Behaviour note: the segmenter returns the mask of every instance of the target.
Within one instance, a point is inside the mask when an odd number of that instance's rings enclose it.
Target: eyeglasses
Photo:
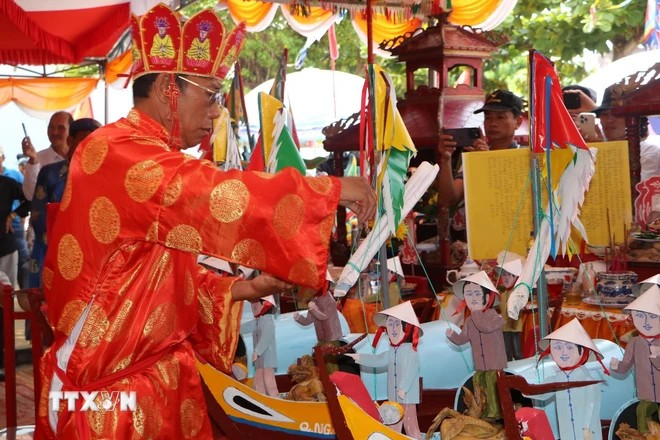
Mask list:
[[[222,105],[222,96],[221,92],[212,90],[197,83],[187,78],[182,76],[178,76],[178,78],[203,90],[209,94],[208,105]]]

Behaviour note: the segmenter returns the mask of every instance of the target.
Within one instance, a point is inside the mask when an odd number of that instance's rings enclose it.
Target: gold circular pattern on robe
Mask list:
[[[48,417],[49,407],[50,403],[49,394],[45,392],[40,392],[39,400],[38,405],[38,417]],[[45,374],[41,376],[43,391],[44,390],[50,390],[50,383],[51,379],[50,379],[49,375]]]
[[[201,405],[193,399],[186,399],[182,404],[180,410],[181,425],[182,433],[184,438],[192,438],[196,437],[202,428],[205,415],[202,410]]]
[[[174,267],[173,259],[169,250],[166,250],[158,257],[158,261],[154,264],[151,265],[148,276],[146,290],[149,291],[156,291],[160,289],[167,280],[171,278]]]
[[[180,372],[180,366],[178,358],[173,354],[169,354],[157,362],[156,362],[155,366],[161,380],[168,389],[176,390],[178,387]]]
[[[61,210],[59,211],[65,211],[69,206],[71,201],[72,195],[72,183],[70,179],[67,179],[61,201],[59,209]]]
[[[192,276],[188,270],[186,270],[184,276],[184,305],[191,305],[195,296],[195,290],[193,281]]]
[[[65,280],[70,281],[76,278],[80,273],[82,269],[84,257],[80,245],[74,236],[70,234],[65,234],[60,240],[57,249],[57,260],[60,273]]]
[[[233,260],[237,261],[246,266],[258,269],[262,269],[265,268],[266,260],[266,255],[265,250],[259,242],[253,239],[243,239],[235,245],[230,256]]]
[[[131,354],[119,361],[111,373],[115,373],[122,370],[126,368],[131,364],[133,356],[133,354]]]
[[[34,198],[37,200],[43,200],[45,197],[46,196],[44,188],[42,185],[38,185],[35,190],[34,194]]]
[[[42,271],[42,281],[43,285],[45,288],[50,290],[52,286],[52,282],[53,280],[54,274],[53,270],[49,267],[44,267]]]
[[[97,241],[104,244],[108,244],[115,240],[119,234],[120,230],[120,217],[117,209],[114,205],[111,200],[105,197],[97,197],[92,203],[89,212],[89,223],[92,234]]]
[[[159,222],[155,221],[149,227],[147,231],[146,240],[149,241],[157,241],[158,239],[158,223]]]
[[[122,305],[119,311],[116,315],[113,321],[105,335],[104,339],[109,342],[112,342],[117,335],[122,331],[127,321],[128,316],[130,315],[133,303],[131,300],[126,300]]]
[[[250,195],[248,190],[244,183],[236,179],[231,179],[223,182],[216,186],[213,190],[210,197],[210,209],[214,218],[223,223],[230,223],[239,219],[244,215],[249,203]]]
[[[336,220],[333,213],[322,220],[320,224],[320,237],[321,243],[325,248],[329,248],[330,244],[332,229]]]
[[[81,166],[84,173],[88,175],[91,175],[95,173],[99,170],[105,159],[108,152],[108,146],[107,137],[103,136],[97,136],[88,141],[81,151]]]
[[[276,175],[276,174],[264,172],[262,171],[256,171],[253,173],[260,177],[266,179],[271,179],[275,177]]]
[[[173,333],[176,323],[176,307],[171,303],[164,303],[157,306],[152,312],[146,322],[143,331],[144,336],[156,344],[160,343]]]
[[[162,166],[153,160],[146,160],[131,167],[126,174],[124,184],[126,191],[130,198],[137,202],[142,203],[147,201],[152,198],[159,188],[164,176],[164,170]]]
[[[312,286],[316,285],[318,281],[316,277],[316,264],[308,258],[303,258],[294,263],[289,273],[289,279],[298,284],[305,286]]]
[[[312,177],[306,178],[306,182],[309,184],[314,191],[320,194],[325,195],[329,194],[332,187],[332,178],[325,176],[319,177]]]
[[[86,305],[82,300],[73,300],[66,303],[63,309],[60,317],[55,328],[59,331],[67,335],[69,335],[85,309]]]
[[[198,253],[202,251],[202,238],[198,231],[192,226],[184,224],[180,224],[172,228],[168,233],[166,239],[166,246],[189,252]]]
[[[291,239],[297,235],[302,224],[305,210],[304,203],[300,197],[294,194],[289,194],[282,197],[276,206],[273,217],[273,226],[277,234],[284,239]]]
[[[174,204],[178,199],[181,193],[183,185],[181,175],[177,173],[175,176],[166,187],[163,196],[163,200],[162,204],[164,207],[168,207]]]
[[[161,409],[158,405],[154,396],[148,395],[139,400],[136,411],[132,413],[134,427],[137,432],[142,438],[151,439],[157,439],[163,423]]]
[[[204,289],[200,289],[197,296],[198,302],[198,314],[201,322],[205,324],[212,324],[213,320],[213,300],[208,292]]]
[[[110,324],[106,314],[100,305],[93,304],[89,311],[77,342],[82,348],[93,348],[99,345],[108,329]]]

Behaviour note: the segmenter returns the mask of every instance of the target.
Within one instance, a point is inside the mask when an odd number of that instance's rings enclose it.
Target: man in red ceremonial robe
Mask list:
[[[375,214],[375,195],[364,179],[304,178],[295,170],[272,175],[237,171],[221,172],[210,162],[199,161],[178,151],[196,145],[211,132],[212,120],[220,115],[216,100],[224,76],[238,54],[245,30],[240,26],[231,33],[221,32],[222,24],[212,11],[203,11],[181,26],[175,13],[161,4],[132,22],[136,58],[133,73],[135,106],[125,118],[98,130],[80,145],[72,159],[67,184],[48,242],[49,248],[43,268],[43,284],[56,342],[44,356],[36,438],[151,438],[212,438],[195,362],[196,357],[228,373],[237,341],[242,299],[254,299],[281,291],[291,283],[319,288],[324,281],[333,216],[338,203],[355,210],[364,220]],[[248,281],[211,274],[196,264],[197,253],[216,256],[269,273]],[[219,31],[209,35],[214,62],[204,67],[188,66],[183,56],[195,35],[197,21],[210,20]],[[174,60],[148,57],[157,25],[166,23],[177,53]],[[120,411],[120,404],[104,406],[104,398],[121,392],[135,392],[136,410]],[[71,409],[65,397],[59,402],[48,397],[69,391],[80,395]],[[96,391],[98,411],[92,411],[83,396]]]

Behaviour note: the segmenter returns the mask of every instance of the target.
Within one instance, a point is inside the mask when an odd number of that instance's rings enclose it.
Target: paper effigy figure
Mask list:
[[[451,342],[457,345],[471,344],[475,370],[473,381],[481,387],[486,392],[486,405],[482,417],[493,419],[501,419],[501,412],[496,382],[497,378],[497,370],[503,370],[507,365],[507,358],[503,333],[504,320],[493,307],[499,303],[499,294],[484,270],[453,283],[454,295],[463,300],[471,313],[465,320],[461,333],[456,333],[451,328],[447,330],[446,335]]]
[[[549,354],[558,367],[556,373],[546,378],[545,382],[569,382],[594,380],[585,364],[589,359],[597,359],[601,364],[605,373],[610,374],[601,361],[603,356],[582,326],[576,318],[545,337],[539,344],[544,351],[541,355],[541,359]],[[584,387],[575,388],[539,395],[530,396],[535,400],[544,400],[555,399],[559,431],[559,438],[563,440],[602,440],[602,433],[600,419],[600,404],[601,400],[600,383]]]
[[[637,395],[640,401],[636,408],[637,422],[637,429],[643,434],[648,432],[647,424],[658,411],[658,402],[660,402],[660,288],[657,284],[653,285],[626,307],[623,309],[631,313],[633,323],[639,334],[631,339],[627,346],[622,360],[613,357],[610,362],[610,369],[617,373],[623,374],[634,368]]]
[[[346,354],[354,359],[356,363],[369,367],[379,367],[388,366],[388,400],[394,404],[400,404],[403,410],[402,419],[390,426],[399,432],[404,427],[406,435],[413,438],[420,439],[421,435],[418,423],[416,406],[420,401],[420,360],[417,348],[419,340],[423,332],[409,300],[395,306],[382,311],[374,316],[374,321],[379,327],[373,342],[374,348],[378,343],[379,339],[383,332],[387,333],[390,345],[390,350],[379,354]]]
[[[252,361],[255,367],[254,384],[254,389],[261,393],[274,397],[279,395],[275,379],[275,370],[277,363],[275,329],[275,319],[276,305],[273,295],[260,299],[251,303],[252,311],[255,318],[255,327],[253,335],[253,350]]]

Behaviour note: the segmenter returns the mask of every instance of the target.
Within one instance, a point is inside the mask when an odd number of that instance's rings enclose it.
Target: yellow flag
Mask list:
[[[277,114],[283,107],[283,103],[271,95],[264,93],[259,93],[259,104],[261,129],[262,137],[264,162],[266,163],[271,154],[274,141],[272,134],[275,132],[275,119]]]
[[[402,151],[409,150],[416,152],[415,147],[401,116],[396,106],[396,95],[394,86],[388,74],[378,65],[374,65],[376,104],[376,136],[378,150],[386,150],[393,147]]]
[[[553,192],[557,187],[561,176],[568,165],[574,158],[574,152],[569,148],[556,148],[551,151],[551,162],[550,169],[551,167],[552,188]],[[542,177],[546,183],[548,179],[546,161],[546,157],[545,153],[541,153],[539,159],[539,165]],[[545,184],[543,189],[546,189]]]
[[[225,161],[227,156],[227,149],[228,135],[227,131],[229,115],[229,111],[225,107],[221,107],[221,112],[219,117],[214,120],[214,126],[212,143],[213,153],[213,161],[217,163]]]

